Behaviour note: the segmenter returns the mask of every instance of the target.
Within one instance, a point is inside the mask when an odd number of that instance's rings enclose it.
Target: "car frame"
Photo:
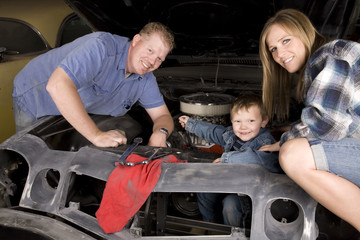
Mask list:
[[[219,155],[167,148],[161,150],[168,154],[175,155],[178,159],[187,161],[187,163],[161,163],[162,174],[152,192],[165,201],[157,200],[159,210],[156,217],[158,235],[163,231],[168,221],[185,221],[180,218],[166,218],[166,193],[204,192],[235,193],[241,192],[250,196],[253,203],[251,231],[251,239],[273,239],[282,235],[284,239],[301,239],[314,239],[317,235],[315,220],[316,202],[291,180],[286,175],[270,173],[260,166],[236,164],[212,164],[210,160]],[[136,214],[129,227],[122,231],[111,234],[105,234],[99,225],[96,218],[81,211],[79,203],[67,201],[72,179],[76,176],[88,177],[106,182],[109,176],[114,169],[114,164],[120,157],[126,149],[125,145],[115,148],[106,150],[92,146],[82,146],[76,151],[65,152],[51,148],[45,139],[48,132],[52,132],[51,128],[55,128],[68,123],[62,118],[55,120],[56,124],[48,125],[53,120],[51,116],[39,122],[34,126],[15,135],[4,142],[1,146],[1,158],[3,159],[7,154],[14,153],[13,159],[21,159],[29,164],[28,169],[28,176],[19,203],[19,207],[53,214],[74,224],[99,237],[106,239],[138,239],[144,230],[140,226],[140,213]],[[295,202],[299,209],[298,217],[291,223],[277,221],[270,212],[271,205],[277,200],[285,199]],[[243,229],[227,227],[228,234],[211,236],[215,239],[248,239]],[[152,147],[146,146],[138,146],[133,153],[145,156],[151,152]],[[201,228],[207,224],[201,221],[192,221],[189,226]],[[144,236],[143,239],[173,239],[165,236],[158,237]],[[105,119],[97,123],[117,121],[129,121],[122,118],[115,118],[110,121]],[[6,192],[11,193],[13,183],[8,179]],[[221,230],[225,226],[207,223]],[[49,176],[55,173],[57,175],[55,183]],[[73,129],[66,128],[67,133],[76,134]],[[233,175],[243,176],[234,182]],[[177,239],[189,239],[189,236],[178,236]],[[201,239],[203,236],[192,236],[191,239]],[[10,169],[10,165],[3,169]]]

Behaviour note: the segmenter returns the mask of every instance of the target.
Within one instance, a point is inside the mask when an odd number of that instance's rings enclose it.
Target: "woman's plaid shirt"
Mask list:
[[[305,106],[302,111],[301,120],[293,124],[290,131],[284,133],[281,139],[281,144],[288,140],[301,137],[305,137],[309,140],[319,139],[329,141],[335,141],[347,137],[356,138],[360,138],[360,44],[355,42],[342,40],[334,40],[324,45],[313,54],[306,69],[304,78],[305,84]]]

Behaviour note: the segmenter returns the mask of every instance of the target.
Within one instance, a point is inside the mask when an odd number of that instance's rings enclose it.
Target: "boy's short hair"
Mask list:
[[[139,34],[141,35],[145,35],[149,36],[154,33],[160,33],[163,41],[167,44],[170,50],[171,51],[174,47],[175,49],[175,44],[174,35],[170,28],[163,24],[159,22],[149,22],[140,30]]]
[[[257,95],[253,93],[246,93],[236,98],[232,104],[230,114],[230,119],[232,119],[234,113],[237,113],[240,109],[244,108],[247,110],[252,106],[258,106],[259,108],[262,119],[263,120],[267,118],[267,114],[264,108],[261,96]]]

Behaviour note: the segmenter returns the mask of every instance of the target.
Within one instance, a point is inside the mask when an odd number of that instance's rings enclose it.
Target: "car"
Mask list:
[[[1,114],[0,119],[0,143],[15,133],[15,129],[14,118],[12,108],[12,100],[11,96],[14,78],[18,71],[24,67],[28,61],[42,53],[71,41],[84,34],[91,32],[90,27],[78,17],[70,7],[60,0],[53,0],[49,1],[43,0],[32,1],[14,0],[15,1],[2,2],[0,10],[0,31],[1,35],[0,44],[0,107]]]
[[[262,86],[262,68],[258,53],[258,41],[262,27],[266,20],[278,10],[284,8],[296,8],[306,13],[321,32],[329,38],[343,38],[359,41],[360,2],[353,0],[344,1],[304,0],[300,1],[286,0],[249,0],[245,1],[229,0],[165,0],[114,1],[102,0],[65,0],[71,8],[93,31],[106,31],[129,37],[133,37],[147,21],[159,21],[169,26],[175,32],[176,46],[159,69],[154,72],[159,86],[174,119],[175,129],[168,139],[167,147],[158,150],[161,156],[175,156],[181,163],[162,163],[160,176],[146,201],[121,231],[106,234],[99,224],[95,214],[99,208],[109,175],[118,167],[114,164],[140,136],[143,142],[136,146],[132,153],[148,158],[155,149],[147,145],[153,124],[144,110],[135,104],[126,116],[116,117],[100,115],[90,115],[101,130],[120,129],[126,132],[128,144],[113,148],[100,148],[93,145],[76,131],[62,116],[50,116],[39,119],[31,126],[6,139],[0,146],[0,235],[9,239],[25,236],[41,239],[236,239],[244,240],[283,239],[323,240],[334,239],[358,239],[360,235],[355,229],[320,205],[284,174],[271,173],[259,166],[236,164],[211,164],[222,153],[220,148],[186,132],[178,123],[177,118],[183,114],[190,115],[194,118],[218,124],[228,124],[229,118],[228,108],[233,98],[243,93],[250,92],[261,94]],[[241,228],[202,221],[197,204],[197,192],[238,193],[249,195],[252,201],[251,225]],[[290,107],[295,120],[299,115],[299,107],[295,103]]]

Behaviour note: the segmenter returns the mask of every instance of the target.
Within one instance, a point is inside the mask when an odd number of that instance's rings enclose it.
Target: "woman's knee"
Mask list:
[[[303,172],[303,170],[312,168],[313,164],[313,158],[311,149],[307,139],[303,138],[298,138],[296,139],[290,140],[286,142],[281,146],[279,154],[279,162],[282,168],[286,174],[290,175],[295,174],[298,172]]]

